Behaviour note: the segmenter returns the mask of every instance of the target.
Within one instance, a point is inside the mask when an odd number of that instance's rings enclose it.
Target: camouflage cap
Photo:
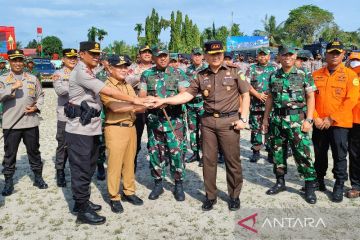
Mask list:
[[[34,63],[34,61],[32,57],[26,57],[25,60],[26,63],[30,63],[30,62]]]
[[[163,47],[157,46],[153,46],[151,50],[154,56],[157,57],[161,55],[162,54],[164,54],[169,55],[169,54],[168,50]]]
[[[0,55],[0,63],[6,63],[6,60],[2,57]]]
[[[179,58],[179,54],[177,53],[170,53],[170,60],[176,60],[176,62]]]
[[[295,48],[294,47],[286,46],[281,46],[279,50],[279,54],[282,55],[288,54],[288,53],[292,54],[296,54],[297,52]]]
[[[262,48],[258,48],[256,52],[257,54],[262,53],[266,54],[264,55],[269,55],[271,53],[270,49],[265,47],[260,47]]]
[[[193,54],[203,54],[203,50],[199,47],[195,47],[197,48],[193,48],[191,52]]]

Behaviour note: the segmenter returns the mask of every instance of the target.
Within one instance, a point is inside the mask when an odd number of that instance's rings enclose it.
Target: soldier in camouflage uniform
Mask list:
[[[183,160],[182,143],[184,141],[183,128],[184,128],[183,115],[181,105],[175,106],[168,106],[161,109],[152,109],[148,111],[147,121],[148,139],[148,148],[150,163],[151,174],[155,181],[155,185],[148,199],[155,200],[164,192],[163,187],[162,180],[166,173],[165,169],[166,165],[166,158],[169,158],[170,168],[171,172],[175,181],[175,185],[174,196],[177,201],[185,201],[185,196],[183,189],[182,183],[185,173],[185,168]],[[155,46],[152,50],[153,56],[156,66],[144,71],[141,77],[139,97],[151,96],[165,98],[176,95],[180,92],[185,91],[189,84],[188,76],[181,70],[168,66],[169,60],[169,55],[167,50]],[[170,123],[165,115],[165,111],[169,117]]]
[[[314,93],[316,89],[312,76],[307,72],[296,68],[294,65],[296,58],[296,52],[293,48],[283,47],[280,51],[282,68],[271,75],[269,83],[269,94],[267,99],[263,123],[264,132],[268,132],[268,120],[272,107],[274,107],[273,116],[271,119],[270,133],[274,136],[272,139],[272,147],[274,151],[274,170],[277,180],[276,184],[266,192],[269,196],[285,190],[285,183],[284,176],[287,171],[287,164],[284,158],[283,151],[283,142],[288,140],[291,146],[298,171],[305,178],[305,200],[311,204],[316,204],[315,185],[316,175],[311,154],[311,141],[308,134],[312,127],[315,102]]]
[[[31,74],[36,76],[39,80],[41,83],[41,76],[39,72],[34,69],[35,64],[32,57],[27,57],[25,63],[26,61],[26,67],[24,68],[24,72],[27,72]]]
[[[321,54],[317,52],[314,57],[315,59],[312,61],[311,66],[311,72],[313,72],[323,67],[323,63]]]
[[[0,57],[0,76],[7,73],[9,71],[6,67],[6,60],[2,57]],[[2,127],[2,118],[3,108],[2,103],[0,103],[0,127]]]
[[[144,45],[139,48],[139,54],[138,56],[139,60],[137,63],[133,63],[129,68],[128,76],[126,78],[126,82],[131,85],[134,89],[137,95],[139,91],[139,85],[141,76],[143,72],[153,66],[152,61],[152,54],[151,49],[148,45]],[[141,149],[141,143],[142,135],[144,130],[146,119],[145,113],[139,113],[136,113],[136,117],[135,124],[137,136],[137,149],[136,154],[134,160],[135,165],[134,169],[136,173],[137,165],[137,156]]]
[[[187,162],[199,161],[199,166],[202,167],[203,165],[202,159],[200,157],[201,150],[200,146],[201,146],[200,122],[200,117],[204,114],[203,101],[201,93],[199,93],[194,99],[186,104],[187,110],[187,118],[189,131],[190,141],[190,146],[193,153],[191,157],[187,159]],[[197,73],[207,68],[208,67],[207,63],[203,63],[203,52],[201,48],[194,48],[191,55],[192,63],[187,69],[186,73],[189,77],[191,81],[195,79],[197,75]]]
[[[267,48],[260,48],[257,52],[257,57],[258,63],[250,66],[246,73],[247,80],[252,86],[250,90],[251,97],[251,101],[249,122],[251,129],[251,141],[253,154],[249,162],[257,162],[260,157],[260,150],[263,145],[263,136],[261,128],[264,113],[265,109],[265,102],[267,97],[268,91],[268,86],[270,75],[278,69],[273,63],[269,63],[270,57],[270,50]],[[269,153],[268,161],[272,162],[272,153],[269,148],[269,144],[266,140],[267,149]],[[269,139],[269,135],[267,135],[265,139]]]

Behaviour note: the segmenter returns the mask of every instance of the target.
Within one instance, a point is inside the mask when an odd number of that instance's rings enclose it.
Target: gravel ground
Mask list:
[[[107,223],[99,226],[79,225],[75,223],[76,217],[70,211],[73,205],[70,183],[69,169],[66,169],[68,188],[60,188],[56,187],[54,163],[56,144],[56,96],[52,88],[46,88],[45,92],[46,96],[45,100],[46,104],[42,113],[43,120],[40,126],[40,148],[44,165],[44,171],[43,175],[50,187],[46,190],[40,190],[32,185],[33,176],[28,163],[25,147],[21,144],[18,153],[17,170],[14,177],[15,185],[15,192],[10,196],[5,198],[0,195],[0,224],[3,228],[0,232],[0,239],[141,239],[289,239],[358,239],[359,225],[354,223],[359,223],[359,210],[360,203],[358,199],[344,199],[343,203],[337,204],[330,201],[330,191],[324,192],[317,192],[318,202],[314,207],[306,203],[300,190],[303,184],[296,171],[293,159],[289,158],[289,169],[286,177],[287,183],[287,191],[274,196],[268,196],[264,193],[275,182],[272,170],[272,165],[265,161],[266,152],[262,152],[262,157],[257,164],[249,163],[251,153],[249,140],[250,136],[249,131],[243,131],[241,139],[241,156],[243,167],[244,183],[241,195],[241,209],[236,212],[229,212],[227,205],[227,191],[224,165],[219,165],[218,170],[217,184],[219,192],[218,202],[212,211],[204,213],[201,209],[201,202],[204,198],[202,171],[195,162],[187,165],[187,177],[184,184],[186,193],[186,200],[182,202],[176,202],[172,194],[173,186],[172,180],[168,178],[165,185],[166,192],[156,201],[151,201],[147,198],[153,183],[150,177],[146,155],[146,147],[147,137],[145,132],[142,141],[142,147],[137,175],[137,195],[144,199],[144,206],[134,206],[128,203],[123,203],[125,211],[119,215],[111,212],[107,199],[106,182],[93,178],[91,201],[104,206],[100,214],[107,217]],[[270,232],[265,229],[262,221],[264,216],[269,216],[271,210],[276,215],[284,212],[286,216],[303,214],[307,217],[323,217],[327,227],[309,228],[303,228],[298,234],[290,227],[278,226],[274,226]],[[254,213],[258,214],[255,222],[246,222],[245,225],[256,229],[257,233],[237,225],[238,221]],[[332,190],[333,182],[330,165],[326,182],[328,190]],[[0,175],[0,189],[4,184],[4,176]],[[0,157],[4,157],[1,150]],[[262,226],[264,231],[259,231]]]

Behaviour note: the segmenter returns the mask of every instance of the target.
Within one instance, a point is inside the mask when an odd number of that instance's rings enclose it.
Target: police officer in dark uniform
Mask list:
[[[4,153],[3,168],[2,172],[5,176],[5,185],[1,195],[6,196],[11,195],[14,189],[13,182],[13,176],[15,171],[16,157],[19,145],[22,138],[26,147],[31,168],[35,176],[34,185],[41,189],[46,189],[48,186],[42,178],[42,172],[43,166],[39,149],[39,118],[38,113],[43,105],[44,101],[44,95],[39,80],[32,74],[24,72],[24,55],[22,50],[8,50],[9,60],[11,71],[5,74],[0,77],[0,100],[3,104],[3,117]]]
[[[162,99],[157,99],[154,108],[166,104],[170,104],[174,105],[186,103],[191,100],[201,91],[203,97],[205,113],[201,118],[201,125],[203,148],[203,157],[204,165],[203,170],[206,198],[202,206],[203,211],[211,210],[216,202],[217,195],[216,180],[218,142],[224,153],[227,176],[228,193],[230,198],[228,202],[229,210],[235,211],[240,208],[240,201],[239,197],[243,182],[240,155],[240,129],[244,129],[248,120],[250,99],[249,92],[250,87],[243,73],[238,68],[228,66],[224,64],[224,52],[222,43],[219,41],[210,41],[204,44],[205,58],[209,65],[209,67],[199,72],[196,78],[191,83],[187,91],[179,94],[175,96]],[[240,120],[238,113],[240,106],[239,100],[240,94],[242,97],[242,110]]]
[[[119,91],[106,86],[102,81],[96,78],[94,70],[98,66],[100,55],[100,44],[95,42],[86,41],[80,43],[80,61],[71,73],[69,81],[69,101],[65,106],[64,112],[68,118],[65,130],[65,139],[68,146],[68,155],[71,173],[71,184],[73,196],[75,203],[73,211],[78,213],[77,222],[91,224],[105,224],[106,218],[98,215],[95,211],[99,211],[102,206],[90,203],[90,182],[95,170],[99,152],[99,137],[101,134],[101,124],[100,113],[102,106],[99,93],[109,96],[116,99],[130,102],[141,105],[144,102],[135,97],[123,94]]]

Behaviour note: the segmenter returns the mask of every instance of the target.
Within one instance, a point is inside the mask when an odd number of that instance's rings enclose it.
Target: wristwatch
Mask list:
[[[306,121],[311,124],[315,123],[314,122],[314,120],[309,118],[308,118],[304,121]]]
[[[240,117],[239,120],[241,120],[243,123],[247,123],[248,120],[245,118]]]

